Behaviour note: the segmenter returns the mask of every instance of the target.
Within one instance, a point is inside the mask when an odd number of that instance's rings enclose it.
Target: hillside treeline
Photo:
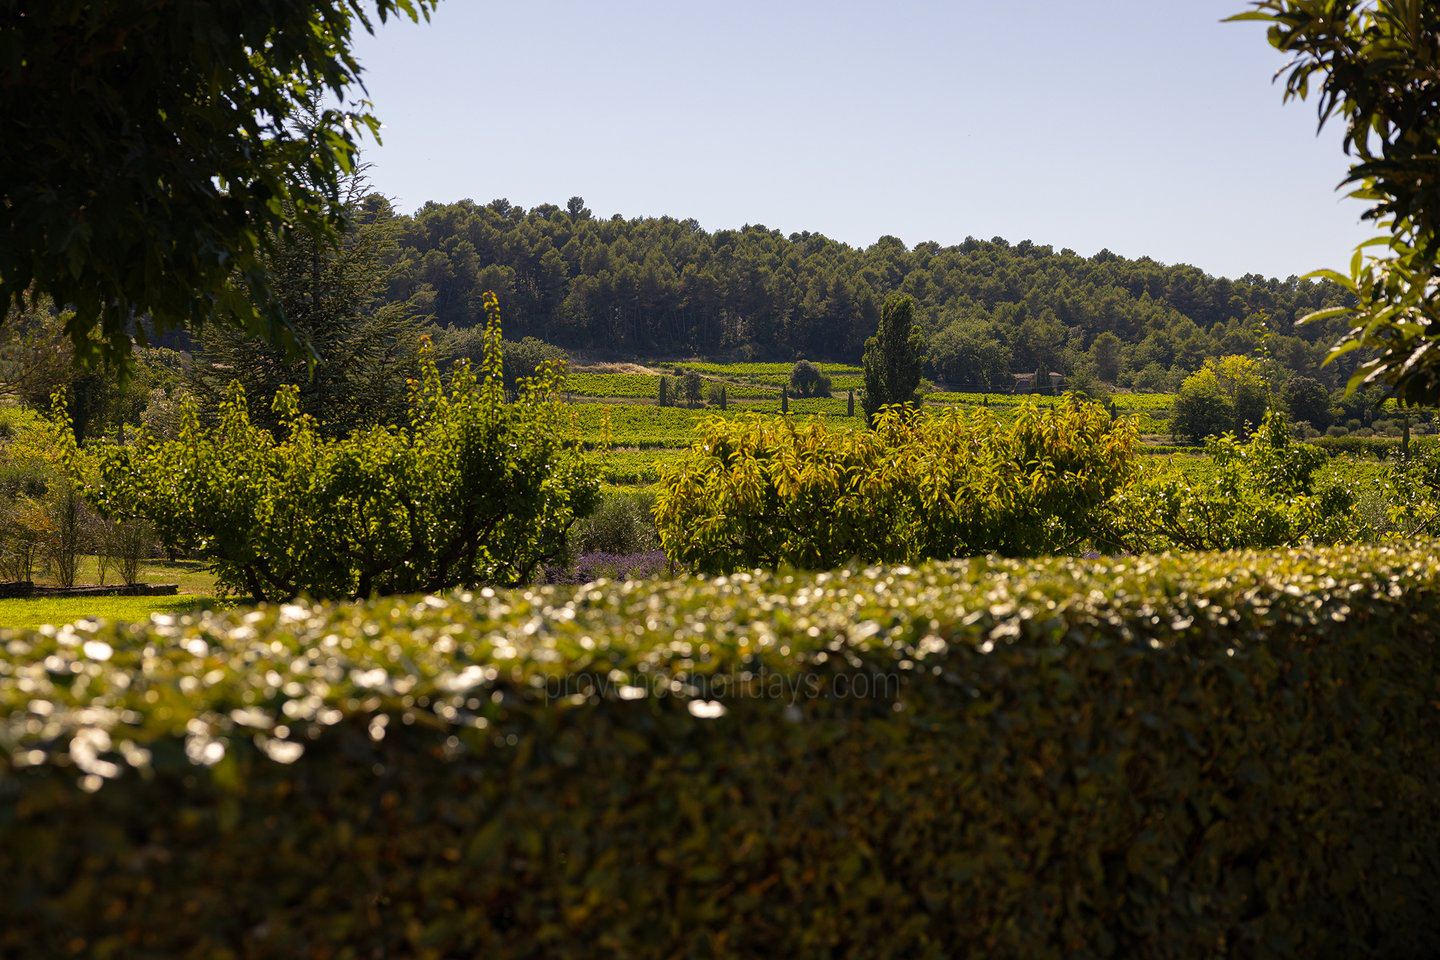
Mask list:
[[[1009,388],[1011,373],[1043,370],[1072,374],[1087,370],[1099,379],[1147,390],[1172,389],[1208,357],[1254,353],[1265,323],[1270,354],[1284,367],[1338,386],[1349,369],[1319,366],[1340,330],[1332,326],[1296,326],[1296,319],[1341,299],[1339,287],[1296,279],[1215,278],[1189,265],[1165,266],[1148,258],[1130,260],[1104,250],[1092,257],[1031,243],[968,239],[952,247],[929,242],[910,247],[888,235],[862,250],[810,232],[785,235],[761,225],[707,232],[694,221],[668,217],[599,219],[575,196],[564,208],[547,204],[526,210],[507,201],[428,203],[413,216],[397,215],[372,196],[371,214],[394,218],[398,245],[388,295],[420,305],[442,326],[464,328],[483,323],[482,294],[496,290],[507,317],[507,337],[533,336],[559,345],[652,355],[681,354],[787,360],[798,356],[858,363],[885,297],[896,290],[915,296],[934,378],[970,388]]]

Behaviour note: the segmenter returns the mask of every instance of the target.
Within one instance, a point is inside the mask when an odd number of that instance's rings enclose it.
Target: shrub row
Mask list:
[[[1370,456],[1380,460],[1399,456],[1403,442],[1399,437],[1324,436],[1314,438],[1311,443],[1333,456],[1349,456],[1353,457]],[[1435,442],[1431,439],[1414,438],[1411,442],[1412,454],[1435,447]]]
[[[0,639],[0,956],[326,957],[855,956],[878,957],[1422,957],[1440,940],[1440,752],[1434,638],[1440,631],[1440,563],[1426,546],[1024,563],[992,560],[829,573],[562,587],[338,605],[300,603],[124,627],[84,624]]]

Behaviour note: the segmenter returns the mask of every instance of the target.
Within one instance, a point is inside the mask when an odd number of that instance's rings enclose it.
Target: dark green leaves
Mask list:
[[[1440,884],[1431,866],[1440,847],[1440,731],[1434,702],[1440,580],[1433,544],[1412,547],[1022,562],[985,560],[925,566],[521,590],[333,605],[302,602],[125,627],[94,624],[0,637],[0,953],[50,960],[58,942],[78,955],[241,956],[592,957],[598,950],[632,957],[861,955],[879,957],[1424,957],[1433,951]]]
[[[79,359],[125,360],[137,315],[149,315],[157,330],[199,326],[215,318],[275,337],[286,319],[268,296],[262,256],[273,248],[272,236],[294,227],[335,242],[343,225],[338,182],[355,164],[357,129],[378,134],[379,122],[353,93],[361,68],[349,50],[355,26],[371,31],[370,7],[383,21],[391,15],[427,16],[437,0],[313,0],[293,2],[96,4],[65,0],[36,4],[8,0],[0,6],[0,114],[6,118],[6,137],[0,149],[0,305],[18,304],[29,294],[45,294],[76,311],[69,330]],[[323,111],[316,126],[298,131],[291,122],[314,98],[329,94],[348,105]]]
[[[920,383],[925,354],[925,346],[919,330],[914,327],[915,299],[907,294],[893,294],[883,304],[877,334],[866,341],[863,360],[864,372],[864,392],[862,398],[867,422],[873,423],[877,413],[883,406],[897,404],[918,405],[917,389]]]

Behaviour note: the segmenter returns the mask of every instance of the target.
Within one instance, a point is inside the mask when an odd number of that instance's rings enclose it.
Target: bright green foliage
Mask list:
[[[1431,957],[1440,938],[1440,714],[1435,707],[1440,566],[1431,543],[1412,547],[1030,562],[987,560],[884,569],[524,590],[339,605],[301,603],[122,627],[90,624],[0,639],[0,955],[16,960],[91,957],[673,958],[677,957],[1082,958],[1333,960]]]
[[[190,594],[165,596],[48,597],[15,599],[0,599],[0,628],[29,628],[70,623],[85,619],[100,619],[123,622],[147,622],[152,614],[181,614],[198,609],[227,608],[234,602]]]
[[[31,412],[17,407],[0,407],[6,415],[0,421],[0,580],[31,581],[41,572],[59,586],[75,586],[81,552],[102,552],[104,535],[115,531],[101,531],[65,473],[65,451],[75,444],[73,430],[61,428]],[[63,407],[63,393],[57,391],[54,401]]]
[[[1236,355],[1208,359],[1202,368],[1185,380],[1174,404],[1170,427],[1173,436],[1195,444],[1229,431],[1246,437],[1261,422],[1269,403],[1269,394],[1260,363],[1252,358]]]
[[[1229,434],[1207,442],[1207,451],[1215,467],[1210,477],[1194,481],[1177,472],[1161,472],[1134,486],[1120,497],[1118,541],[1129,550],[1214,550],[1338,543],[1357,535],[1356,493],[1340,484],[1319,487],[1316,474],[1329,458],[1315,446],[1290,441],[1285,418],[1270,412],[1248,443],[1242,444]]]
[[[64,393],[76,437],[82,441],[134,421],[146,404],[150,390],[160,387],[160,380],[174,380],[161,370],[171,351],[142,348],[135,350],[129,375],[122,383],[115,369],[107,365],[92,365],[87,369],[77,364],[67,328],[74,318],[73,311],[57,311],[46,296],[33,297],[25,309],[11,308],[0,324],[0,395],[9,394],[36,409],[47,409],[56,391]]]
[[[0,326],[0,394],[14,395],[41,406],[57,390],[69,382],[74,375],[71,352],[65,330],[70,317],[65,313],[57,312],[47,297],[36,297],[22,309],[0,302],[0,309],[5,315]]]
[[[36,567],[43,558],[55,532],[51,504],[53,492],[57,489],[57,470],[48,453],[53,433],[48,424],[32,412],[16,407],[0,408],[5,418],[0,424],[0,580],[33,581]]]
[[[1430,443],[1413,449],[1410,456],[1397,455],[1386,467],[1380,482],[1386,507],[1386,528],[1398,539],[1405,541],[1421,536],[1434,537],[1440,533],[1440,447]]]
[[[708,574],[757,567],[834,568],[849,562],[904,562],[989,553],[1028,555],[1073,549],[1097,532],[1106,502],[1132,478],[1136,468],[1133,427],[1126,421],[1112,422],[1102,408],[1072,399],[1061,407],[1043,411],[1033,405],[1023,406],[1010,424],[1001,425],[989,411],[945,411],[914,418],[895,407],[878,413],[873,431],[832,429],[822,424],[760,418],[706,422],[685,461],[663,473],[656,514],[662,542],[670,558]]]
[[[886,300],[882,308],[877,334],[866,341],[863,361],[864,379],[863,406],[867,422],[873,424],[880,407],[893,404],[918,404],[917,390],[920,384],[925,352],[923,337],[913,325],[915,302],[912,296],[897,294]]]
[[[1329,269],[1312,274],[1334,281],[1354,297],[1354,302],[1314,313],[1307,319],[1349,318],[1350,328],[1331,356],[1357,350],[1373,352],[1350,377],[1350,387],[1382,382],[1407,402],[1430,405],[1440,403],[1440,188],[1440,167],[1436,158],[1440,134],[1440,101],[1435,94],[1436,49],[1440,39],[1440,5],[1414,0],[1256,0],[1255,9],[1232,18],[1268,22],[1270,43],[1291,57],[1284,99],[1306,98],[1314,82],[1318,87],[1318,114],[1322,125],[1337,114],[1345,126],[1344,149],[1356,158],[1344,182],[1355,186],[1350,195],[1372,203],[1365,216],[1390,234],[1357,246],[1348,275]],[[1380,253],[1367,256],[1365,247],[1379,247]]]
[[[0,143],[0,308],[38,292],[75,309],[66,326],[78,359],[128,359],[134,315],[146,314],[160,330],[224,319],[276,337],[288,319],[270,297],[262,257],[290,227],[338,242],[344,219],[338,204],[341,178],[354,168],[359,129],[377,135],[380,125],[364,100],[325,110],[316,125],[298,131],[290,122],[320,97],[346,101],[362,71],[351,49],[355,27],[373,32],[372,15],[427,17],[437,0],[253,0],[243,3],[96,3],[86,0],[0,3],[0,116],[5,117],[5,137]],[[243,288],[258,292],[259,311]]]
[[[739,412],[733,408],[726,414],[703,410],[671,406],[663,407],[647,404],[625,403],[617,404],[577,403],[564,407],[564,413],[588,444],[597,448],[605,444],[591,441],[608,435],[612,447],[644,449],[688,447],[694,440],[696,427],[710,417],[733,417]]]
[[[651,485],[657,481],[659,468],[677,460],[682,456],[682,451],[663,448],[653,448],[644,450],[608,450],[596,458],[601,484],[622,485]]]
[[[161,441],[144,435],[134,446],[103,448],[97,455],[100,481],[91,494],[103,512],[149,520],[161,540],[213,562],[220,586],[261,599],[285,599],[303,593],[319,597],[344,597],[444,589],[456,585],[523,583],[538,564],[563,556],[566,530],[595,505],[599,487],[591,471],[563,442],[562,411],[553,398],[560,372],[547,365],[535,379],[522,380],[518,402],[504,402],[498,307],[489,297],[488,347],[479,373],[461,364],[445,386],[428,351],[421,355],[422,378],[413,386],[408,429],[372,427],[340,440],[324,440],[314,419],[297,413],[295,388],[281,389],[274,402],[285,434],[281,440],[251,422],[243,389],[233,386],[213,427],[202,425],[193,403],[187,409],[177,439]]]
[[[652,399],[656,396],[659,376],[646,374],[580,372],[572,368],[566,372],[565,394],[588,397]]]

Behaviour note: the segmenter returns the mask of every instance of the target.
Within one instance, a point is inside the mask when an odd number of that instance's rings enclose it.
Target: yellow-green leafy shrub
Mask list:
[[[1064,958],[1429,957],[1440,938],[1440,743],[1434,638],[1440,631],[1440,564],[1424,546],[1082,561],[980,561],[817,574],[538,589],[336,606],[296,604],[117,628],[88,625],[0,638],[0,954],[9,957],[558,957],[797,956]]]
[[[1356,506],[1357,492],[1341,482],[1321,483],[1319,472],[1329,459],[1317,446],[1291,441],[1284,418],[1270,411],[1246,443],[1228,434],[1206,441],[1211,469],[1199,478],[1174,470],[1152,469],[1144,479],[1121,493],[1114,503],[1116,523],[1113,539],[1131,551],[1215,550],[1341,543],[1357,538],[1361,532]]]
[[[1073,549],[1100,530],[1107,500],[1133,477],[1136,467],[1133,424],[1111,420],[1101,407],[1072,398],[1051,409],[1024,404],[1009,423],[1000,423],[988,409],[953,410],[908,416],[900,407],[881,410],[873,431],[834,429],[822,424],[758,418],[707,422],[686,458],[663,474],[655,513],[663,544],[670,558],[707,573],[787,564],[808,569],[835,567],[850,562],[903,562],[981,554],[1028,555]]]

